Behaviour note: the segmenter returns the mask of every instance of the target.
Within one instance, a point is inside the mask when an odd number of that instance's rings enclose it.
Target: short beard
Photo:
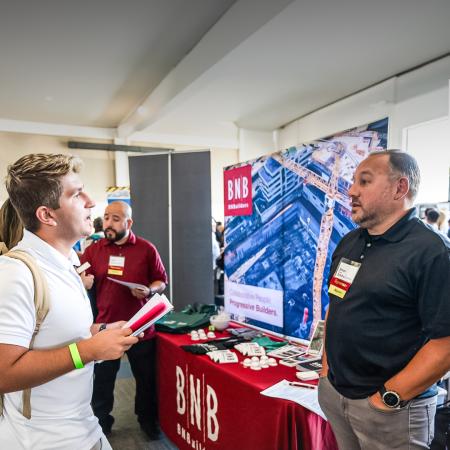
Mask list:
[[[366,212],[361,216],[357,218],[352,218],[354,222],[360,226],[362,228],[370,228],[378,223],[378,219],[376,215],[373,213],[368,213]]]
[[[106,228],[104,231],[105,237],[108,241],[112,242],[116,242],[121,240],[126,236],[127,230],[120,231],[116,231],[111,228]],[[108,233],[108,231],[112,232],[114,235],[115,236],[110,236]]]

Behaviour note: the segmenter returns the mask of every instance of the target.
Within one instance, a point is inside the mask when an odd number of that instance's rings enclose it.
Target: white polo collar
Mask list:
[[[69,258],[66,257],[53,247],[36,235],[28,230],[24,230],[23,238],[15,248],[25,251],[29,249],[34,253],[35,253],[48,264],[57,268],[69,270],[73,269],[73,265],[78,266],[80,263],[78,256],[72,248]]]

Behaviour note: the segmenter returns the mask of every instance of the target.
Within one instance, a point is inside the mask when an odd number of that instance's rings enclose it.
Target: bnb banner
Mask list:
[[[387,142],[388,118],[334,135],[224,169],[225,253],[225,307],[234,319],[290,336],[309,340],[312,325],[325,316],[328,305],[327,284],[332,253],[340,239],[355,227],[351,219],[350,203],[347,192],[357,165],[371,152],[385,149]]]

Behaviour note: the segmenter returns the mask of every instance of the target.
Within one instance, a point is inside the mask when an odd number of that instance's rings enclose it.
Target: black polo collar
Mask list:
[[[418,220],[417,216],[417,212],[415,207],[413,207],[398,221],[382,234],[380,235],[370,235],[366,228],[360,228],[361,237],[362,237],[367,241],[371,241],[384,240],[390,242],[399,242],[409,233],[411,229]]]

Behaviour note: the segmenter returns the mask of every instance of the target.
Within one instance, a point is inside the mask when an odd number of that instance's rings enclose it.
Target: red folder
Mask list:
[[[166,306],[164,303],[159,303],[152,308],[135,322],[134,323],[130,325],[130,327],[133,331],[134,332],[138,330],[148,322],[153,319],[165,310]]]

